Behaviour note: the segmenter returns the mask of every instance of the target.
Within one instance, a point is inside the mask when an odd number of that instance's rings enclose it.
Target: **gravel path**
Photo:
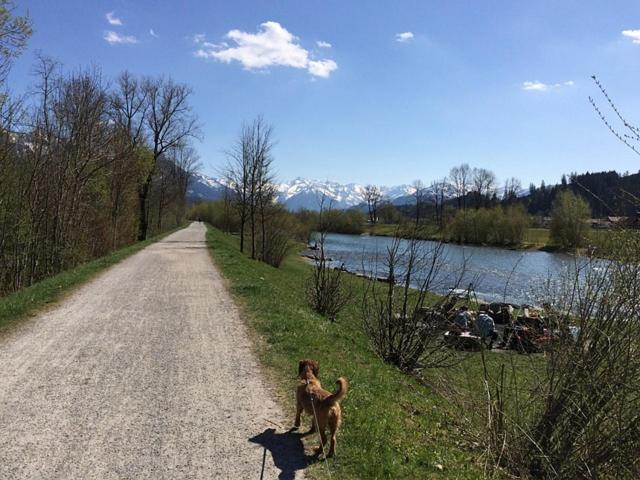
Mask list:
[[[273,389],[261,377],[246,329],[206,250],[204,225],[195,223],[123,261],[76,291],[60,304],[0,339],[0,479],[289,479],[300,478],[306,462],[299,437],[273,425],[288,426],[293,420],[275,404]]]

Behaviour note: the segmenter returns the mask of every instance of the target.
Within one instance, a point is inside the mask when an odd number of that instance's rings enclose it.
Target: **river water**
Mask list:
[[[523,251],[481,246],[465,246],[447,243],[444,247],[444,258],[439,280],[439,294],[453,287],[466,258],[465,274],[459,287],[465,288],[472,282],[476,296],[487,301],[505,301],[518,304],[541,304],[543,287],[545,283],[557,281],[569,271],[573,271],[580,259],[571,255],[538,251]],[[338,234],[327,234],[325,250],[336,266],[343,264],[349,271],[384,276],[388,273],[383,259],[387,249],[393,241],[392,237]],[[420,244],[427,249],[432,248],[437,243],[423,240]],[[400,250],[409,244],[403,240]]]

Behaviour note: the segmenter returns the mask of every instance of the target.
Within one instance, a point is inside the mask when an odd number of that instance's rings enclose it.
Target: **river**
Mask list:
[[[438,293],[442,293],[452,287],[465,260],[466,264],[464,279],[459,286],[465,288],[472,282],[476,296],[486,301],[505,301],[518,304],[526,303],[539,305],[542,301],[543,284],[548,281],[556,281],[568,271],[575,269],[577,258],[568,254],[537,251],[523,251],[483,246],[465,246],[454,244],[445,244],[444,249],[443,269],[441,269]],[[387,248],[393,241],[392,237],[338,234],[327,234],[325,248],[334,265],[344,264],[348,271],[386,276],[387,272],[383,258]],[[429,241],[421,241],[422,247],[432,248],[437,243]],[[400,249],[408,245],[404,239]]]

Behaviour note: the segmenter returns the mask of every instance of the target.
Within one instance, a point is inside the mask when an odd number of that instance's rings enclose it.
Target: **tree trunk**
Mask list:
[[[250,210],[250,214],[251,234],[251,257],[252,259],[256,259],[256,254],[255,231],[255,210],[253,206],[252,206]]]
[[[140,216],[139,220],[138,241],[142,241],[146,240],[147,236],[148,226],[148,218],[147,205],[148,195],[151,178],[150,176],[139,191],[139,212]]]
[[[245,227],[246,219],[244,214],[241,214],[240,219],[240,252],[244,254],[245,233]]]

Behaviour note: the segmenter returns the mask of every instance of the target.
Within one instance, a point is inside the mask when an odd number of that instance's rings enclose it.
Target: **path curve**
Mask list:
[[[274,425],[287,426],[292,422],[275,403],[274,389],[263,380],[244,324],[206,250],[204,225],[195,222],[104,272],[52,309],[29,321],[0,339],[0,479],[260,479],[264,461],[263,479],[300,479],[305,462],[300,439]]]

